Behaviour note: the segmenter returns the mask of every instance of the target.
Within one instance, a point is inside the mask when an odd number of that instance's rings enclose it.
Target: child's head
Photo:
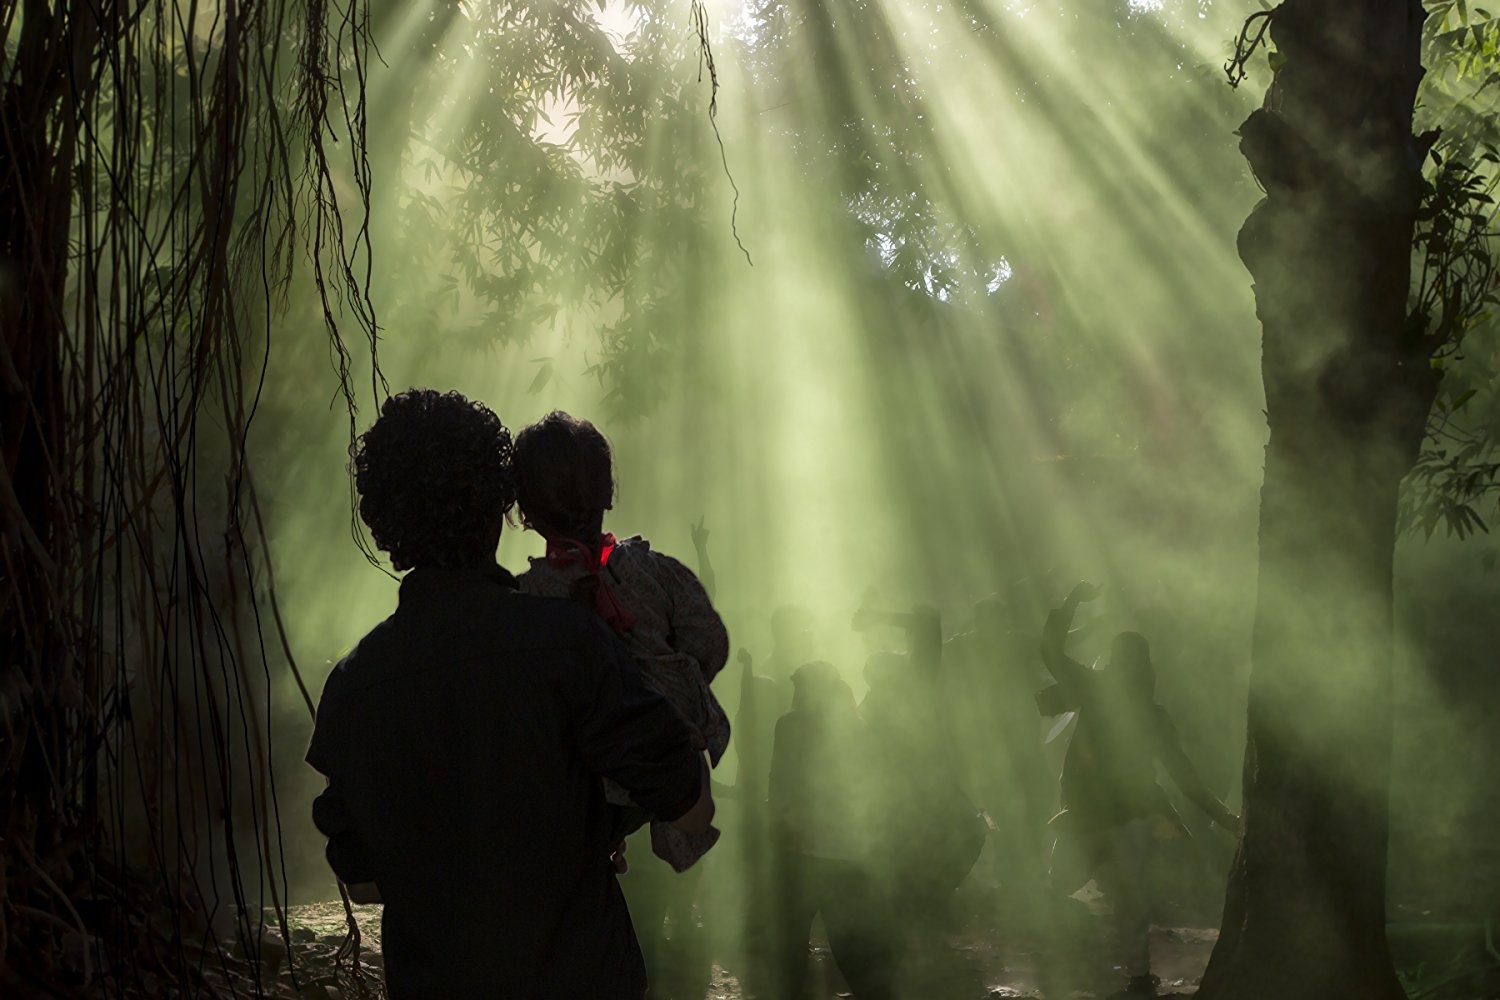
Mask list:
[[[611,508],[614,494],[611,445],[593,424],[557,410],[518,432],[515,443],[515,467],[517,486],[517,501],[523,524],[548,538],[570,538],[589,543],[602,529],[603,513]]]

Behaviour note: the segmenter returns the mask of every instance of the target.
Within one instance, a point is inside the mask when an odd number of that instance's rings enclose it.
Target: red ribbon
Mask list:
[[[637,621],[635,615],[617,601],[609,586],[608,579],[602,574],[617,544],[614,534],[607,533],[600,535],[597,551],[573,539],[563,538],[547,538],[546,559],[549,565],[559,569],[575,565],[581,566],[596,579],[594,602],[596,610],[602,619],[618,632],[629,631]]]

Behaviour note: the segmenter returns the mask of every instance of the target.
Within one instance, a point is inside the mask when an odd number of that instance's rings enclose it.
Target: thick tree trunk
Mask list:
[[[1287,0],[1274,14],[1272,33],[1282,64],[1262,108],[1244,124],[1242,148],[1268,194],[1241,230],[1240,253],[1253,275],[1264,338],[1263,368],[1269,429],[1260,526],[1260,560],[1245,768],[1244,836],[1232,871],[1222,933],[1198,996],[1215,1000],[1385,1000],[1403,996],[1385,938],[1385,880],[1392,725],[1392,580],[1398,488],[1415,459],[1436,385],[1427,348],[1410,337],[1406,322],[1412,247],[1424,149],[1410,130],[1420,66],[1421,5],[1417,0]]]

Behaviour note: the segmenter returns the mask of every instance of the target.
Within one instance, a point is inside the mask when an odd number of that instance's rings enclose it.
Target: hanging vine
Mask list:
[[[2,0],[0,21],[0,449],[0,783],[0,995],[262,994],[263,899],[284,922],[285,879],[269,728],[271,655],[265,637],[281,630],[279,607],[260,620],[270,578],[246,445],[277,317],[296,272],[310,275],[352,428],[359,399],[381,396],[375,317],[367,293],[369,227],[346,232],[345,220],[367,217],[371,181],[364,151],[365,80],[372,53],[365,0],[84,3]],[[352,344],[364,340],[373,384],[355,387]]]

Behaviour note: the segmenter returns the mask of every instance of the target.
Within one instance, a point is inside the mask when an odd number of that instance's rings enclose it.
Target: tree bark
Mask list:
[[[1260,557],[1244,781],[1244,833],[1231,874],[1221,935],[1198,995],[1206,1000],[1382,1000],[1403,997],[1386,941],[1385,883],[1392,728],[1392,591],[1398,488],[1417,457],[1436,387],[1430,349],[1407,326],[1411,258],[1426,143],[1412,134],[1423,14],[1419,0],[1286,0],[1271,16],[1279,68],[1264,102],[1242,127],[1242,149],[1267,193],[1240,231],[1239,252],[1255,280],[1269,429],[1260,521]]]

